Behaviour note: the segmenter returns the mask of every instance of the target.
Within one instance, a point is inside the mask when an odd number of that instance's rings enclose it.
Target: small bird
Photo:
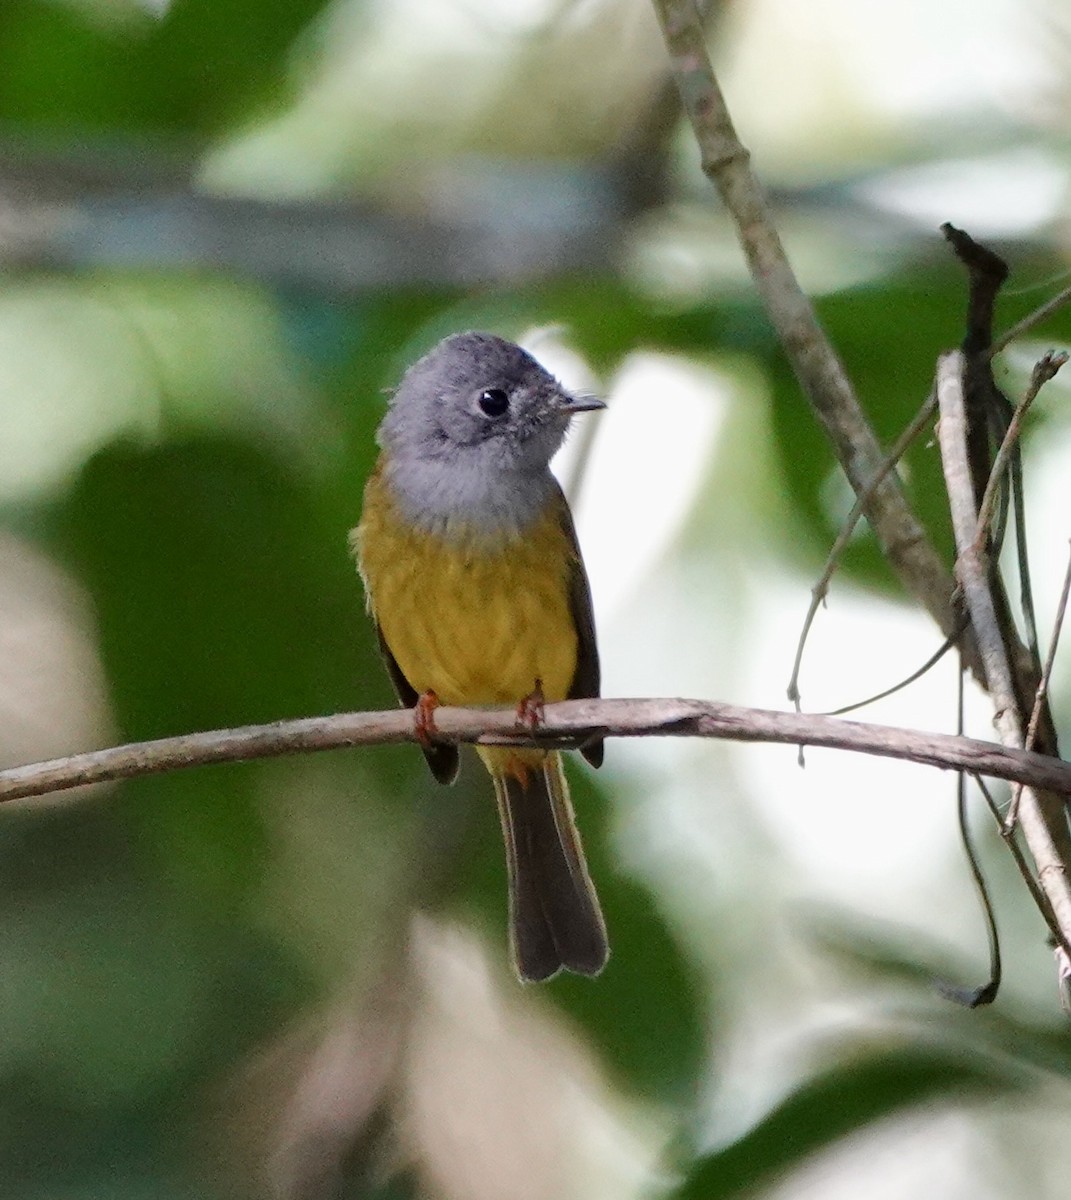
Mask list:
[[[567,502],[549,467],[574,414],[605,407],[597,398],[572,394],[520,347],[490,333],[466,332],[446,338],[405,372],[378,430],[380,457],[366,485],[361,520],[351,537],[383,656],[401,704],[413,709],[425,756],[437,781],[452,784],[458,772],[459,749],[433,738],[435,705],[517,705],[519,721],[536,722],[543,702],[600,695],[600,674],[590,590]],[[583,855],[559,753],[527,748],[477,747],[493,780],[507,853],[511,946],[517,972],[524,981],[542,981],[564,969],[592,976],[603,970],[609,952],[603,915]],[[580,752],[596,768],[604,758],[602,740],[586,744]]]

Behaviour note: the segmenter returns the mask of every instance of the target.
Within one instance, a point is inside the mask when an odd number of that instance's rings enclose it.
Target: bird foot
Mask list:
[[[418,741],[425,750],[429,750],[433,748],[437,731],[434,716],[435,709],[441,705],[435,690],[429,689],[418,697],[414,710],[414,730]]]
[[[533,731],[543,723],[545,700],[541,680],[537,678],[532,692],[523,698],[517,706],[516,712],[518,723]]]

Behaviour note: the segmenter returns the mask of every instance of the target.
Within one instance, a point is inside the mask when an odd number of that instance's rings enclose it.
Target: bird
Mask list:
[[[456,780],[460,748],[434,738],[434,709],[438,704],[468,706],[516,705],[520,723],[537,724],[544,702],[600,696],[600,671],[591,592],[568,503],[549,465],[576,414],[606,407],[597,397],[571,392],[519,345],[491,333],[470,330],[447,337],[407,369],[392,396],[377,432],[380,455],[366,483],[360,520],[350,536],[383,660],[401,705],[413,709],[418,738],[434,778],[445,785]],[[549,979],[563,969],[590,977],[600,974],[610,955],[606,926],[582,847],[559,752],[535,748],[478,746],[477,752],[493,781],[507,857],[510,944],[516,972],[525,983]],[[604,757],[600,738],[580,747],[586,761],[598,768]]]

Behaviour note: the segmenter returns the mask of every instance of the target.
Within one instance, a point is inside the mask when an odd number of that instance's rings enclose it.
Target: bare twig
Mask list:
[[[1005,432],[1001,444],[992,464],[979,510],[977,524],[976,545],[980,551],[987,536],[993,507],[997,493],[1020,436],[1023,422],[1044,384],[1050,381],[1068,360],[1068,353],[1049,351],[1035,364],[1027,390],[1014,412]]]
[[[971,1008],[992,1003],[996,999],[1002,980],[1002,958],[1000,938],[993,901],[971,830],[967,806],[967,772],[957,772],[957,816],[961,843],[965,852],[969,869],[985,922],[990,962],[989,976],[985,984],[968,989],[945,980],[937,985],[946,997]],[[962,736],[965,728],[965,673],[961,666],[957,679],[957,733]]]
[[[880,468],[857,499],[849,513],[828,555],[820,577],[812,589],[810,604],[801,629],[787,692],[789,699],[800,712],[801,693],[798,687],[804,651],[811,627],[819,609],[826,599],[831,581],[842,554],[873,495],[888,473],[896,467],[905,452],[933,418],[937,405],[936,394],[932,392],[912,421],[902,433],[886,456]],[[949,640],[954,641],[958,634],[949,634]]]
[[[1017,749],[1024,746],[1024,734],[1012,670],[994,603],[986,557],[975,545],[977,518],[974,483],[968,459],[967,423],[964,389],[965,356],[959,350],[942,355],[938,362],[937,390],[940,413],[938,432],[957,548],[956,576],[962,588],[996,710],[996,723],[1003,745]],[[1068,829],[1064,797],[1032,789],[1023,791],[1020,810],[1021,827],[1038,871],[1038,881],[1055,918],[1061,944],[1067,949],[1071,936],[1071,889],[1064,865],[1071,860],[1071,833]]]
[[[749,164],[749,153],[739,140],[711,66],[702,24],[692,0],[654,0],[680,93],[700,149],[703,170],[713,182],[734,222],[755,284],[794,371],[828,435],[856,494],[863,495],[883,464],[882,450],[855,396],[845,370],[794,275],[772,220],[765,196]],[[952,602],[953,585],[947,570],[908,505],[895,475],[888,475],[866,503],[865,512],[886,557],[908,590],[924,604],[947,637],[951,635],[957,622]]]
[[[1071,793],[1071,764],[1046,756],[975,739],[690,699],[604,699],[569,701],[546,705],[542,724],[534,730],[518,727],[515,709],[436,708],[436,735],[447,742],[575,748],[596,737],[693,737],[752,742],[812,745],[870,754],[1012,780]],[[206,765],[342,748],[416,742],[417,738],[411,711],[394,710],[385,712],[353,713],[202,732],[106,749],[0,771],[0,801],[40,795],[80,786]]]
[[[992,357],[1004,350],[1012,341],[1028,332],[1037,325],[1042,323],[1071,301],[1071,285],[1060,292],[1009,329],[994,341],[987,354]]]
[[[980,775],[974,774],[973,778],[998,826],[998,830],[1007,847],[1034,902],[1049,927],[1054,943],[1058,943],[1060,935],[1048,903],[1032,873],[1031,866],[1013,832],[1006,829],[999,804],[985,781]]]
[[[991,1003],[996,999],[1002,980],[1002,956],[993,903],[977,852],[972,840],[967,810],[967,774],[960,772],[957,778],[957,815],[961,839],[965,852],[972,881],[982,909],[986,930],[990,961],[989,977],[985,984],[972,988],[967,988],[941,980],[938,985],[940,991],[945,997],[969,1008],[977,1008]],[[962,718],[962,686],[960,714]]]
[[[926,661],[908,675],[900,679],[894,684],[872,695],[833,710],[824,711],[821,715],[836,717],[859,710],[889,697],[908,687],[922,677],[937,664],[944,655],[956,645],[957,637],[951,637],[946,639]],[[965,619],[962,623],[965,629],[966,624]]]
[[[1047,655],[1035,695],[1025,740],[1026,749],[1033,749],[1036,743],[1047,694],[1071,589],[1071,559],[1069,559],[1064,578]],[[1010,833],[1015,829],[1023,785],[1017,783],[1014,788],[1007,815],[1003,823],[1005,830]]]

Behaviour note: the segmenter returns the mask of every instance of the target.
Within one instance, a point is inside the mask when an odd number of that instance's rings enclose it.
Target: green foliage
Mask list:
[[[253,6],[244,0],[182,0],[164,22],[132,9],[130,17],[117,28],[92,21],[90,5],[81,15],[71,6],[45,4],[30,0],[10,0],[0,14],[0,58],[5,68],[0,86],[0,115],[4,120],[89,133],[124,132],[207,135],[269,103],[278,103],[294,39],[323,7],[319,0],[269,0]]]
[[[1003,1093],[1022,1082],[1020,1072],[933,1045],[922,1047],[899,1045],[857,1051],[857,1058],[811,1076],[736,1142],[702,1160],[675,1194],[681,1200],[713,1200],[750,1195],[761,1185],[771,1183],[841,1139],[891,1117],[909,1107],[929,1103],[951,1094],[961,1098]]]
[[[192,728],[243,724],[345,706],[352,698],[352,681],[372,669],[373,658],[358,659],[359,603],[353,568],[345,546],[345,518],[333,525],[320,510],[310,486],[277,458],[251,442],[215,437],[178,437],[151,448],[118,443],[92,458],[58,514],[63,541],[93,597],[115,704],[125,733],[134,740]],[[292,636],[296,628],[306,632],[298,643]]]

